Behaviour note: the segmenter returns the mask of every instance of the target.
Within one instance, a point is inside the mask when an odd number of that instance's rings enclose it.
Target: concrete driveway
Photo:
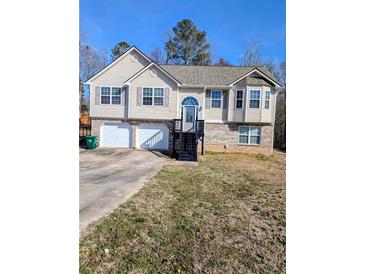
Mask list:
[[[107,149],[103,148],[92,151],[88,150],[80,150],[80,207],[79,211],[80,225],[80,232],[82,232],[88,225],[109,214],[139,190],[149,179],[153,177],[168,160],[162,155],[158,156],[152,152],[123,149]]]

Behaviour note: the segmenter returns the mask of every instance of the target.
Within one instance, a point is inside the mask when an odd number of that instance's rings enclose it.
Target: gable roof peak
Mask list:
[[[149,63],[147,66],[151,63],[152,63],[152,60],[141,51],[136,46],[132,45],[129,49],[116,59],[110,63],[105,67],[95,74],[89,79],[84,83],[89,84],[98,77],[105,72],[110,68],[116,64],[127,55],[134,50],[138,52],[142,57],[146,59]]]
[[[153,66],[154,66],[167,76],[176,83],[177,83],[178,86],[182,84],[182,82],[177,79],[162,67],[154,62],[152,60],[148,65],[144,67],[129,78],[126,80],[125,80],[123,84],[127,84],[134,80],[136,78],[140,75],[145,71]]]

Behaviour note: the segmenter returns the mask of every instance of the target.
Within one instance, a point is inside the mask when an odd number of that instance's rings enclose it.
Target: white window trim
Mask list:
[[[108,86],[102,85],[104,86],[100,86],[100,105],[122,105],[122,99],[123,87],[121,86]],[[109,104],[106,104],[102,103],[102,96],[108,96],[106,95],[102,95],[102,91],[101,93],[102,88],[110,88],[110,92],[109,97],[110,101]],[[112,104],[112,96],[119,96],[120,98],[120,104]],[[120,88],[121,90],[121,94],[119,95],[112,95],[112,88]]]
[[[211,90],[210,106],[210,108],[215,109],[222,109],[223,105],[222,98],[223,91],[221,90]],[[219,108],[215,107],[212,107],[212,101],[215,100],[219,100],[217,99],[213,99],[213,95],[212,97],[213,92],[219,92],[220,94],[220,106]]]
[[[243,109],[244,107],[244,89],[238,89],[236,90],[235,103],[235,109]],[[237,107],[237,100],[242,100],[242,107],[238,108],[240,107]],[[238,91],[242,91],[242,99],[238,99]]]
[[[238,144],[241,145],[257,146],[261,145],[262,128],[259,126],[239,126],[238,129]],[[242,127],[248,127],[248,135],[244,135],[240,134],[240,128]],[[259,128],[259,135],[255,135],[251,136],[250,131],[251,133],[251,128],[255,127],[253,128]],[[259,137],[259,142],[258,144],[254,143],[250,143],[250,137]],[[247,136],[248,138],[248,143],[240,143],[240,136]]]
[[[261,88],[253,88],[249,90],[248,99],[249,99],[248,101],[248,105],[249,109],[254,109],[258,110],[261,109],[261,104],[262,96],[261,92],[262,94]],[[260,98],[258,99],[251,99],[251,91],[259,91]],[[254,108],[250,107],[250,104],[251,100],[256,100],[256,101],[258,100],[259,101],[259,105],[258,108]]]
[[[164,107],[165,105],[165,88],[163,87],[147,86],[142,86],[142,100],[141,105],[145,107]],[[152,105],[145,105],[143,102],[144,95],[143,94],[143,89],[145,88],[152,88]],[[154,89],[162,89],[163,91],[163,96],[155,96],[158,97],[162,97],[163,99],[163,104],[161,105],[154,105]]]
[[[264,105],[264,109],[268,109],[270,109],[270,105],[271,95],[271,91],[267,91],[266,89],[265,94],[264,101],[265,101]],[[267,108],[266,107],[266,102],[269,102],[269,107]],[[267,100],[266,96],[267,92],[269,94],[269,98]]]

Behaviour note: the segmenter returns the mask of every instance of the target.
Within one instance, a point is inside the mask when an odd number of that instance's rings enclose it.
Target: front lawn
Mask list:
[[[165,167],[137,194],[124,204],[81,240],[80,245],[80,273],[237,273],[285,273],[285,255],[286,238],[285,233],[285,154],[277,152],[271,156],[234,154],[208,154],[199,158],[199,167]]]

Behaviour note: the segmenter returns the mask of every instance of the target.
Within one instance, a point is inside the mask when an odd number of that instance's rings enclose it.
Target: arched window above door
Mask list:
[[[198,100],[194,97],[190,96],[188,96],[184,98],[181,104],[181,105],[186,106],[186,105],[191,106],[198,106],[199,104]]]

